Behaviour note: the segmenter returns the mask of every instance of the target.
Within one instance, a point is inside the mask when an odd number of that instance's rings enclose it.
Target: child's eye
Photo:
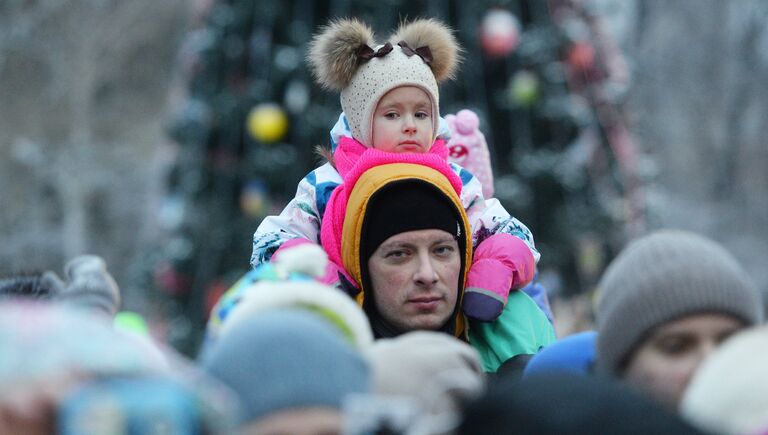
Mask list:
[[[388,112],[384,114],[384,117],[387,119],[396,119],[399,117],[398,113],[394,112]]]
[[[419,119],[426,119],[430,117],[430,115],[426,112],[417,112],[416,114],[416,118]]]

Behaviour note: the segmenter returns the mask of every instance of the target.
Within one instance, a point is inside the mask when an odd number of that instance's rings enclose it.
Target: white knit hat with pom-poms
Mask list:
[[[353,137],[366,146],[372,146],[372,125],[373,115],[380,99],[392,89],[403,86],[414,86],[421,89],[429,96],[432,106],[433,136],[437,135],[439,127],[439,97],[438,82],[453,77],[460,59],[460,48],[450,29],[445,24],[433,19],[422,19],[402,24],[388,40],[392,51],[381,50],[386,44],[378,44],[371,29],[356,18],[332,21],[315,36],[310,46],[308,57],[314,76],[321,85],[328,89],[341,91],[341,106],[348,119]],[[378,54],[366,60],[360,57],[361,50]],[[423,56],[425,47],[431,56]]]
[[[212,341],[227,333],[243,320],[267,311],[283,308],[298,308],[313,312],[332,324],[357,348],[362,349],[373,343],[373,336],[366,316],[353,299],[340,290],[320,283],[317,279],[323,275],[327,262],[327,255],[318,245],[304,244],[281,251],[279,256],[274,257],[273,261],[251,271],[242,278],[223,296],[212,310],[206,333],[206,341]]]

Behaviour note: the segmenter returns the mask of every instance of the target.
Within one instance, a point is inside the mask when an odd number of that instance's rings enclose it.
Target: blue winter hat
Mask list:
[[[324,407],[341,409],[343,399],[350,393],[367,393],[370,389],[370,378],[369,367],[360,354],[326,321],[316,314],[296,309],[280,309],[263,313],[242,321],[203,351],[201,363],[204,370],[230,387],[240,399],[243,413],[241,420],[242,424],[250,423],[276,412],[305,407]]]
[[[540,373],[567,372],[571,373],[586,374],[591,371],[595,359],[597,331],[586,331],[567,336],[544,348],[529,361],[523,373],[523,378]]]

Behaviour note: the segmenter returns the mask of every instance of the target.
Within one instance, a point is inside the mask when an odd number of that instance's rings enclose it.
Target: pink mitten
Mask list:
[[[448,161],[459,165],[466,169],[478,178],[482,185],[482,190],[484,198],[491,198],[494,192],[493,183],[493,174],[487,142],[483,134],[479,129],[479,118],[473,111],[465,109],[454,114],[446,115],[445,118],[452,136],[446,145],[449,151]]]
[[[499,233],[491,236],[478,245],[475,250],[462,303],[462,309],[468,317],[482,321],[493,321],[501,314],[506,304],[509,292],[527,285],[533,278],[535,271],[535,260],[528,246],[519,238],[506,233]]]

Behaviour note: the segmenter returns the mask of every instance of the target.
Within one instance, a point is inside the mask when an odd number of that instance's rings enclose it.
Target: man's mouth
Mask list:
[[[418,296],[408,300],[408,303],[414,306],[420,310],[427,311],[433,310],[438,307],[441,301],[442,301],[442,297],[438,296]]]

